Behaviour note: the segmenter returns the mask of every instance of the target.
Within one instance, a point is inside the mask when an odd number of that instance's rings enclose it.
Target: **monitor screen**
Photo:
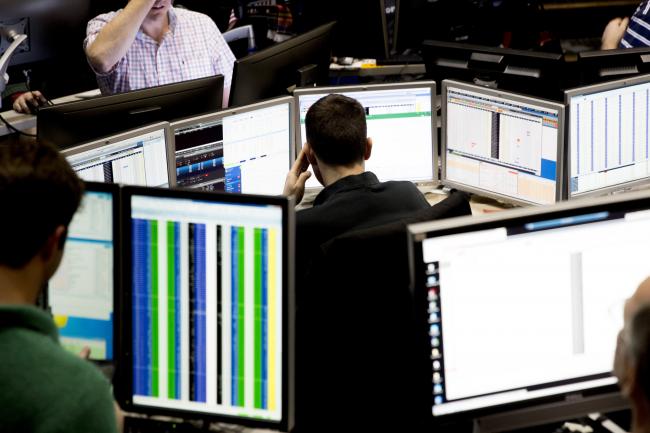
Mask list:
[[[368,137],[372,139],[373,144],[371,157],[366,163],[366,169],[376,174],[380,181],[399,180],[407,180],[415,182],[433,182],[438,180],[435,123],[436,117],[432,111],[435,86],[434,81],[402,84],[320,88],[314,89],[300,89],[295,92],[297,103],[299,130],[298,141],[302,147],[306,140],[305,117],[310,107],[320,99],[330,94],[342,94],[359,101],[366,111]],[[322,187],[313,175],[307,182],[306,186],[311,188]]]
[[[174,134],[177,185],[182,187],[199,188],[204,190],[237,193],[276,195],[282,194],[286,176],[290,168],[294,149],[293,114],[293,98],[287,97],[272,101],[172,123],[171,128]]]
[[[645,252],[650,239],[650,197],[645,193],[642,200],[618,201],[600,199],[596,205],[565,203],[539,214],[539,208],[510,211],[502,217],[415,226],[409,228],[414,237],[416,291],[422,300],[419,310],[426,315],[426,339],[431,365],[433,416],[439,416],[480,410],[503,411],[506,405],[517,403],[527,405],[540,404],[531,400],[567,395],[585,396],[612,390],[616,380],[611,374],[618,331],[623,327],[623,302],[649,274]]]
[[[80,207],[74,216],[69,228],[62,263],[49,282],[47,298],[49,308],[59,329],[60,340],[63,347],[77,355],[84,346],[91,349],[90,358],[94,360],[113,360],[113,304],[115,285],[116,228],[117,224],[114,218],[118,195],[116,186],[88,183]]]
[[[123,317],[131,317],[133,322],[125,327],[124,341],[131,342],[130,353],[124,363],[131,376],[125,395],[127,404],[145,410],[176,413],[181,412],[232,418],[238,422],[257,422],[278,428],[287,423],[288,399],[288,356],[291,351],[288,338],[291,309],[287,303],[289,299],[289,202],[286,198],[207,193],[201,191],[123,188],[125,243],[125,293]]]
[[[569,118],[568,151],[570,164],[568,180],[568,191],[569,198],[590,194],[600,194],[629,188],[632,183],[647,182],[650,177],[649,131],[650,99],[650,76],[645,76],[567,91],[567,104],[569,108]]]
[[[75,147],[62,152],[72,167],[83,180],[95,182],[117,183],[134,185],[164,187],[175,186],[175,177],[173,167],[171,162],[173,158],[169,141],[168,124],[164,122]]]
[[[453,81],[444,81],[443,85],[442,154],[443,161],[441,178],[444,184],[500,199],[523,204],[549,204],[561,199],[562,187],[563,125],[564,107],[560,104]]]

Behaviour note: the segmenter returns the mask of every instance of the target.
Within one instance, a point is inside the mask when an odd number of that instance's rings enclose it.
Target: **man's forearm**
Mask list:
[[[151,9],[156,0],[131,0],[122,11],[110,22],[105,25],[92,43],[87,47],[86,52],[90,62],[97,71],[102,72],[107,72],[125,56],[132,44],[142,23]]]

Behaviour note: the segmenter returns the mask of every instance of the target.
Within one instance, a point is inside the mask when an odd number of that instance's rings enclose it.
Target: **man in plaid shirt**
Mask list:
[[[88,60],[97,77],[98,84],[102,94],[112,94],[222,74],[224,78],[224,107],[227,103],[235,57],[215,24],[208,16],[188,10],[172,8],[172,0],[129,0],[125,8],[118,11],[100,15],[88,23],[87,34],[84,44]]]

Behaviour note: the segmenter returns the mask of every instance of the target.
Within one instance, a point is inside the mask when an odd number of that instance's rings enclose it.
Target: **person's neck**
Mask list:
[[[365,168],[364,164],[355,164],[351,166],[333,166],[321,167],[321,173],[325,187],[329,186],[341,179],[353,175],[357,175],[361,174],[365,172]]]
[[[146,17],[141,26],[142,30],[145,34],[160,43],[169,29],[169,12],[152,18]]]
[[[43,286],[42,277],[42,269],[39,269],[31,262],[24,267],[17,269],[10,268],[6,266],[0,266],[0,305],[31,305],[35,304],[38,295]]]

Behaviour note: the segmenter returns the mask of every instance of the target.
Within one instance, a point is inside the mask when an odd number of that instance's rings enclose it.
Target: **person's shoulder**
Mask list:
[[[428,206],[425,196],[422,193],[413,182],[407,181],[400,181],[395,180],[382,182],[379,185],[386,193],[398,198],[402,201],[414,201],[420,204]]]
[[[385,181],[380,183],[379,185],[385,188],[393,190],[397,190],[415,193],[421,194],[417,187],[414,183],[409,181],[392,180],[390,181]]]
[[[9,349],[0,361],[0,382],[10,395],[0,399],[0,414],[10,425],[23,423],[28,416],[30,425],[39,426],[39,431],[84,431],[74,426],[85,426],[89,427],[102,420],[102,426],[94,431],[114,431],[114,414],[110,389],[108,382],[97,368],[89,362],[66,351],[51,337],[28,329],[16,329],[2,338],[0,342],[3,349]],[[108,429],[104,428],[104,424],[108,424]]]

